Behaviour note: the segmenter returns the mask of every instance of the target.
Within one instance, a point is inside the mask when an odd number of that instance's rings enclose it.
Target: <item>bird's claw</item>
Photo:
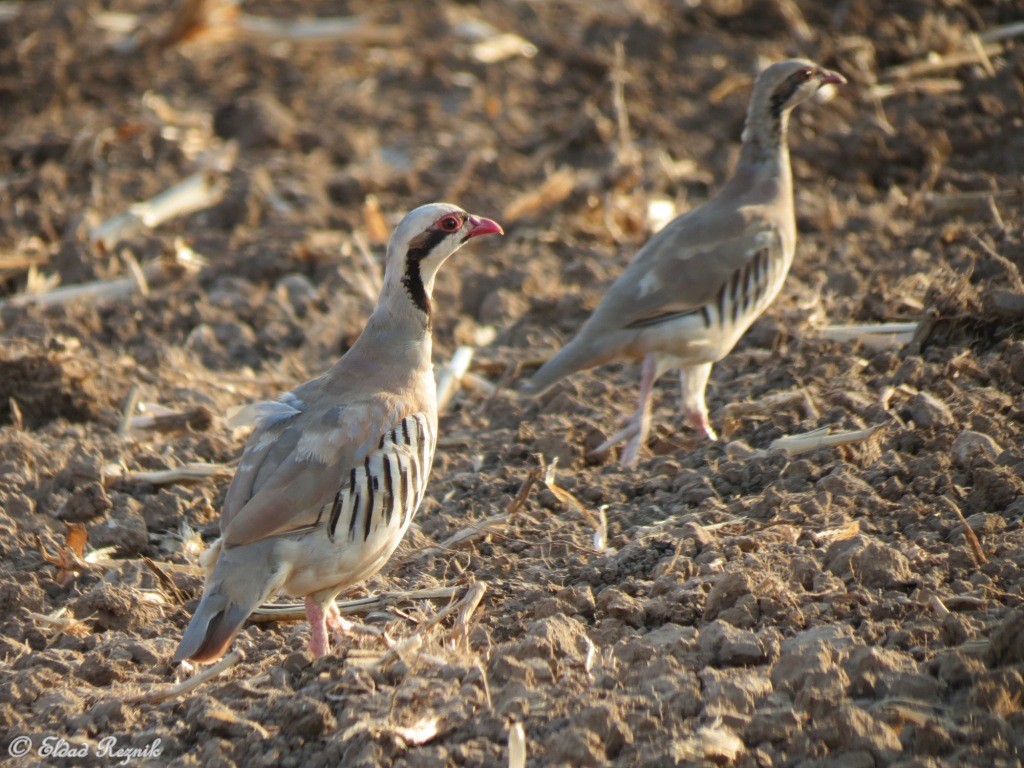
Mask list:
[[[710,424],[707,414],[700,411],[692,411],[686,414],[686,420],[690,427],[696,432],[704,436],[710,441],[714,442],[718,440],[717,434]]]
[[[605,457],[613,447],[626,442],[619,460],[624,467],[633,468],[637,462],[643,436],[641,426],[634,417],[627,424],[624,428],[615,433],[588,454],[591,458],[600,459]]]
[[[332,601],[325,612],[326,625],[335,637],[336,640],[351,636],[355,630],[355,625],[351,622],[341,616],[336,604]]]

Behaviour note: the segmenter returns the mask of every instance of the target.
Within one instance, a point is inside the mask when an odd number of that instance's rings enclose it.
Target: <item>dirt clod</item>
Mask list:
[[[910,415],[917,427],[928,428],[954,424],[955,418],[950,408],[943,402],[932,394],[925,392],[921,392],[914,396],[909,404]]]
[[[756,634],[752,632],[738,629],[724,621],[716,620],[701,630],[698,640],[698,645],[702,652],[710,656],[714,664],[724,666],[740,666],[760,663],[766,659],[766,652]]]

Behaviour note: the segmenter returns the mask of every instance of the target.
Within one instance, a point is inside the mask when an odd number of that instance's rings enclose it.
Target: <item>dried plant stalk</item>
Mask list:
[[[442,370],[437,380],[437,407],[438,413],[444,412],[453,396],[458,389],[462,378],[468,370],[475,351],[473,347],[467,346],[459,346],[453,355],[450,361]]]
[[[925,195],[923,199],[925,205],[933,213],[946,213],[969,212],[998,199],[1017,198],[1024,198],[1024,193],[1020,190],[1003,190],[973,191],[950,193],[930,193]]]
[[[989,561],[983,550],[980,540],[964,516],[957,502],[946,497],[940,497],[945,499],[946,504],[950,507],[964,528],[964,534],[967,541],[978,564],[987,564]],[[961,500],[961,495],[957,487],[950,482],[949,487],[954,496]]]
[[[118,429],[118,434],[119,438],[124,439],[128,436],[133,418],[132,415],[138,407],[141,393],[140,390],[140,384],[133,384],[126,399],[125,407],[124,407]]]
[[[471,49],[471,54],[474,59],[483,64],[497,63],[512,58],[520,56],[527,58],[533,58],[539,52],[536,46],[520,36],[512,33],[498,33],[474,44]]]
[[[786,436],[775,440],[769,445],[769,450],[781,449],[786,451],[792,457],[822,447],[833,447],[865,441],[888,424],[880,424],[865,429],[844,431],[832,433],[830,427],[825,427],[801,434]],[[764,455],[764,451],[757,454]]]
[[[525,768],[526,764],[526,743],[524,730],[522,724],[517,722],[512,725],[509,730],[508,743],[509,758],[508,763],[509,768]]]
[[[829,325],[820,330],[821,335],[830,340],[841,342],[851,341],[858,342],[871,349],[885,349],[903,346],[911,341],[918,329],[919,322],[912,322],[871,324]]]
[[[509,522],[524,505],[532,489],[541,477],[542,468],[534,468],[527,476],[513,500],[509,504],[504,513],[499,514],[486,518],[458,531],[437,545],[420,551],[406,561],[414,559],[418,560],[428,557],[442,554],[446,551],[472,543],[504,529]]]
[[[503,210],[502,220],[510,224],[528,218],[561,202],[570,196],[576,187],[577,181],[576,171],[568,167],[563,167],[547,178],[539,188],[525,193],[514,200]]]
[[[108,250],[121,241],[145,229],[152,229],[169,220],[209,207],[220,200],[227,186],[225,177],[211,171],[201,171],[159,194],[149,200],[132,205],[128,211],[106,220],[89,232],[89,239],[97,247]],[[223,170],[230,168],[230,160]]]
[[[1001,41],[1020,37],[1024,37],[1024,21],[1007,24],[991,29],[978,35],[979,40],[983,43],[993,43]]]
[[[453,630],[453,641],[457,649],[468,652],[469,648],[469,636],[471,629],[471,620],[474,613],[479,606],[486,591],[486,585],[481,582],[473,582],[468,588],[465,596],[461,602]]]
[[[19,252],[11,252],[7,253],[0,253],[0,277],[24,272],[33,267],[38,267],[48,262],[50,258],[50,254],[46,252],[31,254]]]
[[[625,56],[625,48],[622,40],[616,40],[614,47],[614,57],[612,70],[610,76],[612,84],[612,100],[616,119],[617,137],[616,160],[621,165],[628,165],[634,163],[639,157],[632,138],[628,110],[625,97],[625,84],[627,80]]]
[[[1002,52],[1002,46],[997,43],[990,43],[982,47],[980,52],[976,50],[957,52],[941,56],[933,53],[923,60],[886,68],[881,74],[884,79],[911,79],[946,71],[966,65],[983,63],[983,57],[995,56]]]
[[[382,657],[366,666],[373,668],[382,667],[400,658],[408,663],[418,657],[419,649],[423,646],[427,634],[442,621],[453,613],[463,611],[469,606],[475,607],[481,601],[486,585],[481,582],[472,582],[467,588],[463,598],[440,611],[419,627],[417,631],[391,648]]]
[[[177,684],[160,688],[128,699],[131,703],[147,703],[152,704],[179,697],[196,689],[209,680],[217,677],[246,658],[242,651],[236,650],[226,655],[215,664]]]
[[[54,630],[59,634],[65,634],[81,636],[91,633],[91,628],[83,622],[68,614],[68,607],[62,607],[50,614],[41,614],[33,612],[28,612],[27,617]]]
[[[498,391],[498,387],[488,380],[477,374],[467,371],[461,378],[461,383],[465,389],[491,397],[495,395]]]
[[[771,413],[782,407],[790,405],[800,405],[805,418],[816,418],[819,414],[818,410],[809,393],[803,389],[773,394],[756,401],[738,401],[726,404],[716,412],[715,418],[723,423],[726,434],[730,431],[733,424],[746,416],[763,413]]]
[[[369,45],[397,45],[408,35],[402,26],[371,24],[365,16],[333,17],[324,17],[308,19],[289,20],[240,14],[235,18],[233,26],[241,33],[252,37],[270,40],[286,40],[304,43],[322,43],[345,42]]]
[[[802,44],[806,44],[814,40],[814,34],[807,22],[802,12],[794,0],[773,0],[776,8],[785,21],[794,38]]]
[[[271,41],[289,41],[303,43],[321,43],[342,42],[386,45],[399,43],[405,36],[404,30],[397,26],[374,25],[364,16],[326,17],[294,20],[257,16],[240,13],[237,4],[218,0],[187,0],[182,5],[171,27],[162,40],[165,47],[187,41],[215,42],[244,36]]]
[[[418,560],[442,554],[446,551],[473,543],[504,529],[509,520],[509,513],[503,513],[486,518],[458,531],[436,546],[429,547],[416,553],[405,561]]]
[[[198,406],[186,411],[178,412],[167,412],[148,414],[132,417],[129,424],[129,432],[142,432],[146,431],[161,432],[174,432],[188,430],[203,431],[210,428],[213,422],[213,415],[209,409],[204,406]]]
[[[947,607],[937,595],[933,594],[929,597],[927,604],[933,609],[940,619],[943,619],[951,613]]]
[[[144,472],[129,472],[116,465],[110,466],[104,468],[103,480],[105,485],[121,482],[128,483],[141,483],[159,486],[178,483],[200,482],[209,479],[223,477],[228,477],[234,474],[234,469],[228,465],[196,462],[188,464],[174,469]]]
[[[43,293],[26,293],[1,302],[0,306],[23,306],[32,304],[42,306],[62,305],[84,300],[96,302],[106,302],[123,299],[139,292],[140,280],[133,276],[128,276],[106,281],[99,281],[56,288]],[[183,273],[193,274],[200,269],[202,262],[189,249],[178,249],[173,258],[167,259],[159,259],[142,266],[140,270],[146,284],[162,283]]]
[[[1015,263],[998,252],[983,238],[976,233],[972,233],[973,239],[980,245],[987,255],[1002,266],[1007,274],[1013,288],[1019,293],[1024,293],[1024,280],[1019,269]],[[994,203],[990,196],[989,200]]]
[[[380,609],[394,603],[410,600],[426,600],[449,599],[458,592],[457,588],[443,587],[405,592],[399,591],[350,600],[336,600],[335,603],[341,614],[363,614],[373,610]],[[256,609],[250,617],[251,621],[258,623],[301,620],[305,615],[304,605],[300,603],[291,603],[287,604],[265,604]]]

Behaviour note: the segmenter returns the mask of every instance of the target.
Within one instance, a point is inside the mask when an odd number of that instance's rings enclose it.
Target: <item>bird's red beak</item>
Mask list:
[[[467,233],[467,238],[491,234],[504,234],[502,227],[492,220],[486,218],[470,215],[468,221],[471,226]]]
[[[832,70],[820,69],[819,72],[819,77],[822,84],[843,85],[847,83],[847,79],[841,74]]]

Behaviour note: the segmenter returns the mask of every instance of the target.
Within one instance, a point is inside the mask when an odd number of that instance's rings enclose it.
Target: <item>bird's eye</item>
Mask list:
[[[805,81],[810,79],[813,74],[813,69],[807,68],[802,70],[797,73],[797,79],[801,81]]]
[[[449,232],[454,232],[459,228],[460,222],[458,218],[454,216],[447,216],[442,219],[440,223],[442,230]]]

